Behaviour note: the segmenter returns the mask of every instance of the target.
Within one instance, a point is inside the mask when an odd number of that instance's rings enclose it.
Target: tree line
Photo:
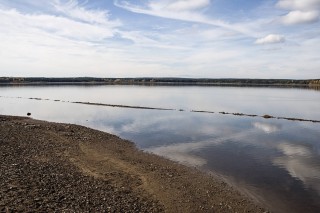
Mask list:
[[[65,78],[57,78],[35,77],[0,77],[0,83],[5,84],[55,84],[82,83],[86,84],[90,83],[105,84],[184,84],[223,85],[320,85],[320,79],[306,79],[302,80],[292,79],[248,79],[226,78],[213,79],[209,78],[101,78],[87,77]]]

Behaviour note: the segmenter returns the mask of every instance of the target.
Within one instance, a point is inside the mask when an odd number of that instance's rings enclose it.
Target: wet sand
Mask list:
[[[266,212],[256,202],[237,191],[219,179],[194,169],[173,162],[164,158],[138,150],[133,143],[107,133],[76,125],[45,122],[24,117],[0,116],[0,212],[18,212],[34,211],[49,212],[54,211],[77,212]]]

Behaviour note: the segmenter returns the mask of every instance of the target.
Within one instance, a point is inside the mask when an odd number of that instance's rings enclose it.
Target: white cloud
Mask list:
[[[283,16],[280,19],[282,23],[287,25],[304,24],[308,24],[313,23],[319,21],[320,9],[320,0],[281,0],[275,5],[278,7],[284,9],[291,11],[290,12]]]
[[[276,5],[281,8],[291,10],[310,10],[319,9],[320,7],[320,0],[279,0],[279,1]]]
[[[3,75],[14,76],[108,76],[108,72],[113,72],[113,76],[118,75],[127,76],[123,72],[126,70],[138,71],[142,69],[141,65],[131,62],[123,63],[123,59],[127,58],[124,52],[124,48],[110,44],[107,40],[112,39],[117,31],[118,22],[109,21],[106,16],[105,21],[98,23],[90,23],[72,19],[68,17],[59,16],[48,13],[29,13],[13,9],[9,9],[0,7],[0,57],[3,60],[0,66],[1,71]],[[150,69],[158,69],[157,67],[149,65]]]
[[[210,9],[216,6],[214,1],[187,1],[182,2],[170,0],[145,1],[140,6],[117,0],[118,5],[134,13],[147,14],[159,18],[134,23],[129,26],[133,21],[127,19],[144,18],[135,14],[120,10],[110,11],[114,7],[106,8],[97,8],[90,1],[60,0],[44,1],[26,0],[21,3],[8,0],[0,0],[0,68],[2,75],[19,76],[104,76],[119,77],[155,76],[192,77],[226,77],[289,78],[313,78],[317,76],[320,65],[319,54],[319,31],[317,27],[305,28],[297,32],[293,27],[290,31],[279,29],[276,22],[271,27],[269,19],[258,18],[239,23],[231,23],[216,18],[216,14],[210,13]],[[278,45],[284,48],[278,51],[263,51],[260,46],[252,45],[255,40],[269,34],[275,29],[286,36],[288,41],[286,45]],[[156,23],[161,29],[153,29],[151,23]],[[171,22],[167,19],[182,20],[177,25],[177,21]],[[292,41],[300,44],[293,46]],[[105,6],[112,4],[108,2]]]
[[[179,0],[171,1],[163,0],[161,1],[155,2],[151,2],[150,5],[150,7],[156,10],[161,10],[165,9],[175,11],[190,11],[200,9],[205,7],[209,5],[210,4],[210,0]]]
[[[116,0],[115,5],[122,8],[135,13],[145,14],[159,17],[173,19],[185,21],[196,22],[204,23],[209,21],[202,15],[203,14],[190,10],[186,10],[174,11],[167,7],[169,6],[165,4],[165,1],[161,1],[156,3],[150,3],[144,6],[146,6],[147,7],[142,7],[135,5],[129,3],[125,1],[120,1]]]
[[[210,18],[204,15],[201,11],[195,10],[195,9],[204,7],[211,2],[201,0],[200,3],[196,3],[196,1],[183,1],[184,3],[178,3],[183,0],[172,1],[162,0],[156,3],[149,3],[143,6],[139,6],[131,4],[127,1],[115,0],[115,5],[123,9],[136,13],[149,15],[164,18],[184,21],[205,24],[214,26],[231,31],[237,32],[251,37],[258,37],[256,32],[247,28],[244,24],[231,24],[227,22],[217,19]]]
[[[305,11],[305,12],[297,10],[298,11],[292,11],[290,12],[286,15],[281,18],[282,23],[286,24],[287,25],[300,24],[309,23],[313,23],[318,21],[319,19],[319,12],[317,11]]]
[[[70,0],[69,2],[65,3],[63,3],[59,0],[55,0],[53,4],[55,8],[57,11],[61,12],[71,18],[82,21],[90,23],[108,25],[110,24],[108,11],[104,10],[90,10],[83,7],[79,6],[78,2],[74,0]]]
[[[270,44],[281,43],[285,42],[285,37],[281,35],[274,34],[270,34],[262,38],[257,39],[255,42],[257,44]]]
[[[31,30],[35,33],[35,31],[47,32],[53,35],[65,37],[70,38],[77,40],[81,40],[98,41],[103,39],[112,37],[114,35],[116,27],[120,25],[118,22],[108,21],[110,20],[105,19],[105,24],[99,25],[91,24],[77,21],[63,17],[45,14],[24,14],[14,9],[8,10],[1,10],[0,8],[1,26],[6,26],[8,32],[11,29],[19,30],[21,34],[23,34]]]

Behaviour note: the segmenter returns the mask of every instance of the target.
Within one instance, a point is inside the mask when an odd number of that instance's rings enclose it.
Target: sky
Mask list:
[[[85,0],[0,0],[0,76],[25,77],[83,77],[176,77],[199,78],[284,78],[301,79],[320,78],[320,0]]]

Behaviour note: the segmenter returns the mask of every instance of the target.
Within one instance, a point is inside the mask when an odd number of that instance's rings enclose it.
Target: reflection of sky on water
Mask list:
[[[15,99],[1,98],[0,114],[21,115],[25,116],[27,112],[31,112],[34,118],[60,122],[74,123],[113,133],[135,142],[139,148],[161,155],[190,166],[196,166],[210,171],[217,172],[234,183],[250,188],[253,192],[258,194],[281,211],[314,212],[320,209],[320,124],[316,123],[300,122],[252,117],[242,117],[230,115],[196,113],[188,112],[129,109],[85,105],[48,101],[39,101],[24,99]],[[96,93],[92,99],[88,100],[83,97],[72,97],[73,101],[91,101],[131,105],[139,105],[158,106],[159,102],[154,100],[149,100],[144,104],[140,104],[142,98],[136,102],[131,98],[127,103],[118,103],[116,98],[110,98],[115,101],[97,101],[98,96]],[[38,94],[34,95],[31,90],[24,91],[24,95],[35,97],[37,96],[58,99],[71,100],[61,91],[54,95],[54,89],[50,88],[44,92],[52,91],[47,97],[37,90]],[[201,101],[201,97],[193,98],[180,98],[184,104],[176,103],[171,104],[178,108],[193,108],[196,104],[180,107],[188,102]],[[244,104],[240,104],[240,109],[233,102],[233,106],[228,100],[226,106],[230,107],[231,111],[242,112]],[[20,96],[18,91],[7,91],[4,93]],[[209,104],[202,106],[211,108],[214,102],[209,100]],[[134,95],[139,93],[143,94],[139,87],[138,91],[133,91]],[[275,105],[267,111],[276,112]],[[121,89],[125,98],[131,95],[124,95],[127,89]],[[200,94],[197,87],[192,94]],[[163,95],[162,98],[169,100],[169,95]],[[204,94],[209,95],[209,90],[204,90]],[[174,93],[173,97],[178,95],[177,89]],[[72,86],[72,92],[77,92]],[[145,95],[151,94],[145,90]],[[0,96],[3,91],[1,87]],[[166,103],[162,104],[167,107]]]
[[[281,125],[277,124],[272,124],[261,122],[254,122],[253,125],[254,127],[267,133],[270,133],[278,131],[281,129]]]
[[[317,191],[320,196],[320,166],[319,164],[320,160],[319,151],[319,147],[309,146],[304,144],[300,144],[282,143],[277,147],[283,154],[283,156],[275,158],[273,162],[276,166],[281,167],[287,170],[291,176],[296,178],[300,180],[304,183],[306,187],[311,188]]]

